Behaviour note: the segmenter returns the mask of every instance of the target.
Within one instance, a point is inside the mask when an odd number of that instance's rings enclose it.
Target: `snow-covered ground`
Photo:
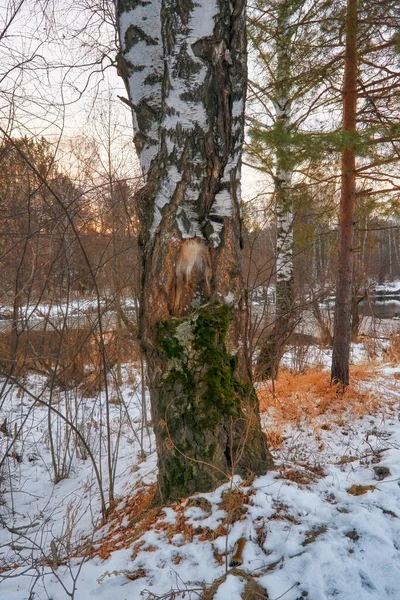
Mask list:
[[[49,321],[58,324],[60,320],[75,318],[76,327],[78,326],[77,319],[86,320],[89,322],[96,316],[99,310],[104,319],[105,314],[115,311],[115,303],[113,298],[77,297],[79,298],[71,298],[68,302],[64,301],[55,301],[51,303],[36,302],[31,302],[21,307],[20,312],[20,320],[32,328],[40,328],[40,324],[45,321]],[[12,305],[4,304],[0,306],[0,325],[2,330],[9,328],[12,317]],[[130,297],[122,299],[122,307],[129,312],[135,311],[136,304],[134,298]]]
[[[115,599],[200,598],[216,579],[222,578],[213,600],[239,600],[250,575],[267,591],[270,599],[301,600],[399,600],[400,583],[400,365],[370,364],[366,369],[370,376],[358,386],[376,402],[359,417],[355,411],[331,408],[312,417],[308,415],[280,424],[281,442],[274,445],[275,469],[250,483],[236,477],[209,494],[201,494],[157,511],[151,504],[156,478],[155,442],[144,435],[145,460],[140,453],[140,383],[132,378],[122,386],[120,396],[111,394],[110,417],[113,456],[118,449],[115,482],[115,503],[106,524],[102,524],[99,487],[89,458],[82,459],[82,449],[73,436],[68,451],[62,419],[52,414],[54,443],[64,449],[66,477],[54,486],[48,430],[48,408],[39,402],[51,403],[67,417],[73,402],[77,410],[76,424],[101,467],[101,476],[106,502],[108,490],[105,397],[81,398],[65,391],[51,397],[44,378],[29,376],[21,387],[9,384],[3,388],[0,417],[0,462],[17,432],[17,441],[2,464],[0,486],[0,600]],[[229,565],[238,539],[244,538],[243,564],[235,571]],[[276,431],[274,408],[263,413],[262,419],[267,434]],[[360,358],[366,355],[360,346],[353,351]]]
[[[20,318],[25,322],[29,321],[32,326],[38,325],[38,321],[46,319],[61,319],[66,317],[94,315],[99,310],[103,314],[115,310],[112,294],[109,298],[102,297],[99,301],[96,297],[72,297],[69,301],[37,302],[29,302],[21,308]],[[391,310],[391,314],[384,318],[392,318],[394,313],[400,306],[399,302],[400,294],[400,281],[392,281],[381,284],[371,285],[370,293],[374,305],[390,304],[396,307]],[[256,286],[251,291],[251,302],[255,311],[259,309],[265,311],[265,304],[271,311],[274,305],[276,292],[275,285],[271,284],[267,286]],[[12,306],[8,303],[0,303],[0,321],[5,329],[12,316]],[[127,297],[122,299],[123,308],[128,311],[135,311],[137,303],[133,297]],[[321,304],[322,308],[326,305],[333,307],[334,302],[334,296],[330,296]]]
[[[393,280],[395,281],[391,281],[385,282],[381,284],[377,284],[373,287],[373,291],[377,293],[381,293],[383,294],[387,293],[389,295],[393,293],[396,293],[400,295],[400,280]]]

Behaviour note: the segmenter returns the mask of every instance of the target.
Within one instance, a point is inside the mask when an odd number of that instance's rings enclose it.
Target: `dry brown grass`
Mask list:
[[[105,560],[115,551],[123,548],[132,547],[134,557],[144,545],[143,541],[133,545],[157,520],[160,514],[160,508],[153,506],[154,500],[157,490],[156,484],[142,487],[135,496],[125,499],[125,503],[119,502],[109,511],[106,525],[101,524],[96,530],[99,541],[88,540],[75,550],[75,556],[86,556],[90,558],[97,556]]]
[[[208,500],[199,496],[181,502],[173,506],[176,517],[174,522],[166,522],[164,513],[159,506],[154,505],[157,489],[156,484],[142,487],[135,496],[126,498],[122,500],[109,511],[106,524],[101,524],[96,530],[95,535],[96,541],[91,540],[83,540],[82,544],[74,551],[74,556],[99,557],[104,560],[108,558],[112,552],[125,548],[132,548],[132,559],[136,558],[140,552],[156,552],[156,547],[147,544],[139,538],[147,531],[152,528],[157,532],[163,532],[164,537],[171,542],[172,538],[179,534],[183,537],[180,545],[190,542],[196,537],[201,541],[212,541],[221,536],[227,536],[231,524],[244,517],[247,510],[247,505],[250,501],[250,494],[245,494],[239,489],[228,490],[223,494],[219,508],[226,511],[226,515],[217,528],[213,530],[207,527],[190,523],[185,514],[186,509],[194,506],[206,508],[206,512],[211,513],[211,505]],[[222,560],[223,554],[217,560]]]
[[[296,483],[301,486],[302,485],[308,485],[315,482],[321,477],[326,476],[324,471],[320,466],[312,467],[308,465],[302,465],[301,468],[288,468],[284,465],[279,468],[281,478]]]
[[[390,338],[390,343],[388,347],[385,351],[385,355],[387,359],[391,362],[398,364],[400,363],[400,333],[395,333]]]
[[[349,416],[360,417],[370,414],[374,414],[382,404],[383,400],[378,393],[363,387],[362,383],[371,381],[377,373],[372,362],[364,365],[358,365],[351,368],[351,384],[343,390],[340,386],[331,385],[329,372],[318,369],[312,369],[302,374],[293,374],[287,371],[283,371],[275,382],[274,391],[270,385],[259,387],[257,391],[260,403],[260,411],[267,414],[273,423],[272,434],[268,433],[268,442],[272,448],[279,446],[283,442],[282,428],[289,423],[297,425],[305,422],[317,426],[317,418],[324,415],[328,418],[328,422],[336,422],[340,424],[345,414]],[[324,427],[320,422],[317,427]]]
[[[346,491],[350,494],[356,496],[364,495],[365,494],[369,491],[373,491],[377,488],[373,485],[360,485],[354,484]]]
[[[223,493],[220,508],[221,509],[226,511],[228,518],[228,522],[232,524],[241,519],[241,517],[245,514],[246,510],[245,503],[248,499],[241,490],[233,488]]]
[[[17,338],[10,332],[0,332],[0,371],[6,375],[13,367],[13,374],[22,376],[31,373],[43,374],[51,379],[62,388],[69,388],[82,384],[82,394],[89,396],[94,395],[103,387],[104,379],[100,376],[103,360],[98,333],[89,328],[76,328],[63,330],[28,330],[19,334]],[[122,362],[134,361],[138,356],[138,347],[137,343],[128,332],[122,334],[117,338],[114,332],[105,334],[104,347],[106,364],[108,368],[114,366],[118,360]]]
[[[221,585],[225,582],[228,575],[232,577],[233,576],[239,577],[241,581],[246,580],[246,585],[241,597],[242,600],[270,600],[266,590],[258,584],[256,580],[249,574],[242,570],[237,568],[231,569],[224,575],[213,582],[210,588],[206,589],[200,597],[200,600],[213,600],[216,596]],[[219,597],[221,597],[221,592],[219,592]]]

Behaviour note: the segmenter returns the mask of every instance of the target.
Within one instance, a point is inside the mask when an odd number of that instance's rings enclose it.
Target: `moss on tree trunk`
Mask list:
[[[231,317],[231,309],[221,304],[210,304],[202,307],[188,317],[171,319],[157,323],[157,342],[160,360],[165,365],[157,390],[157,399],[154,405],[154,418],[158,448],[160,493],[163,501],[178,499],[188,494],[200,491],[208,491],[221,482],[226,481],[233,472],[245,475],[265,473],[270,463],[266,450],[264,436],[259,425],[257,398],[251,385],[238,380],[236,357],[227,352],[226,340]]]

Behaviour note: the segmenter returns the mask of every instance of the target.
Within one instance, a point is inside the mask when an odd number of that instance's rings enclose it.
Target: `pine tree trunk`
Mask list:
[[[343,88],[343,128],[344,136],[349,136],[347,144],[342,153],[342,180],[340,210],[340,231],[338,271],[334,325],[334,335],[331,374],[331,381],[346,386],[349,382],[349,364],[351,332],[352,285],[353,277],[353,253],[354,219],[356,196],[356,154],[353,142],[350,137],[356,130],[357,96],[357,48],[358,0],[347,0],[345,68]]]
[[[143,273],[140,329],[147,365],[158,457],[160,498],[164,503],[195,492],[209,490],[235,472],[243,474],[266,472],[270,459],[260,425],[257,399],[251,383],[246,344],[246,305],[240,265],[240,168],[243,137],[246,72],[245,18],[243,1],[201,0],[195,4],[188,0],[119,0],[118,23],[122,50],[117,61],[126,85],[133,114],[136,147],[146,182],[137,196],[141,213]]]
[[[264,378],[275,378],[277,373],[287,340],[293,329],[294,314],[293,307],[294,301],[293,244],[293,235],[294,215],[293,198],[291,189],[293,172],[291,150],[285,142],[290,126],[291,118],[290,51],[291,39],[293,31],[290,27],[290,16],[291,6],[286,2],[281,2],[278,8],[276,47],[277,64],[276,69],[277,74],[274,94],[275,116],[275,126],[278,141],[276,151],[275,192],[276,236],[276,312],[273,327],[266,341],[261,348],[257,363],[257,376]]]

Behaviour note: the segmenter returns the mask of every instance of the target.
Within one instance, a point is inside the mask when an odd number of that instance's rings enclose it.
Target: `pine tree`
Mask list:
[[[340,234],[335,310],[333,350],[331,372],[331,378],[333,382],[348,385],[349,381],[349,370],[352,294],[353,268],[354,217],[356,201],[356,152],[354,147],[349,143],[342,150],[340,217],[339,222]],[[358,0],[347,0],[346,33],[346,42],[343,89],[343,135],[348,134],[349,140],[356,131],[358,58],[357,52]]]
[[[397,28],[400,24],[398,3],[390,1],[383,3],[376,0],[348,0],[345,24],[346,42],[342,95],[343,99],[341,190],[339,226],[340,230],[340,240],[336,295],[331,380],[344,386],[348,385],[352,317],[356,320],[353,297],[354,273],[354,248],[355,215],[357,195],[380,194],[385,181],[385,195],[396,190],[392,169],[400,157],[398,142],[400,129],[400,46]],[[369,181],[373,182],[374,189],[366,189]]]

